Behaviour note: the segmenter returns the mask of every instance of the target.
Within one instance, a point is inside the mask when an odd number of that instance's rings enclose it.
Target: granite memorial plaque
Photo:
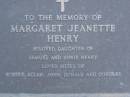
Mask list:
[[[0,0],[0,97],[130,97],[130,0]]]

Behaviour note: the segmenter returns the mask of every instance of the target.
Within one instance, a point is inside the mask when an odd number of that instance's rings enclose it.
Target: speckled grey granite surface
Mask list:
[[[0,94],[1,97],[130,97],[130,94]]]

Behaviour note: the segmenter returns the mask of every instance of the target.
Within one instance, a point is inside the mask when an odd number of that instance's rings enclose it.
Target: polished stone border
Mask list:
[[[6,93],[8,94],[4,93],[0,93],[0,97],[130,97],[130,93],[101,93],[97,94],[99,93],[95,94],[96,93],[92,94],[81,94],[83,93],[79,94],[23,94],[25,93],[18,94],[14,94]]]

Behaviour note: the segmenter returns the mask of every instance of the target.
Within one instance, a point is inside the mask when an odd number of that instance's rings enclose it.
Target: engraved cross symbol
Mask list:
[[[69,2],[69,0],[57,0],[55,1],[61,3],[61,12],[64,12],[65,10],[65,2]]]

